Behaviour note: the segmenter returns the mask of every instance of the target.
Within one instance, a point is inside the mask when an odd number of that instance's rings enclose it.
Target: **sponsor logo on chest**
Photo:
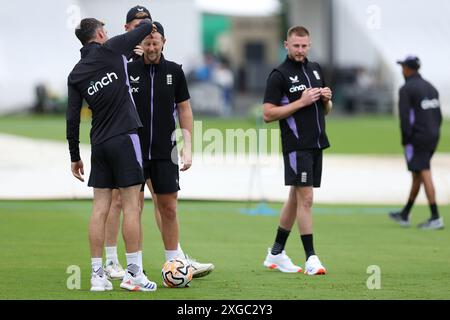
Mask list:
[[[140,76],[133,77],[131,74],[129,77],[130,81],[130,85],[138,85],[140,82]],[[131,93],[139,93],[139,87],[131,87]]]
[[[298,75],[293,76],[295,77],[289,77],[290,81],[291,79],[292,84],[300,83],[299,82]]]
[[[298,74],[293,76],[289,76],[289,80],[291,81],[291,86],[289,90],[290,93],[294,93],[306,90],[307,88],[305,85],[301,84],[299,84],[300,82]]]
[[[140,76],[134,77],[130,75],[130,83],[133,84],[139,84]]]
[[[294,93],[303,91],[307,89],[308,88],[304,85],[302,84],[297,86],[295,85],[291,86],[291,88],[289,90],[290,93]]]
[[[171,85],[173,84],[172,75],[173,74],[167,74],[166,78],[167,80],[167,85]]]

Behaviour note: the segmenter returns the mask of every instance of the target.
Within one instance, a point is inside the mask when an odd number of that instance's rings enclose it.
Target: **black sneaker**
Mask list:
[[[389,218],[390,218],[401,226],[404,227],[408,227],[410,226],[410,222],[409,219],[404,219],[401,212],[390,212],[389,214]]]

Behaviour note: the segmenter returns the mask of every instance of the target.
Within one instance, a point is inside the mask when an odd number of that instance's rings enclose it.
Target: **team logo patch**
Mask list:
[[[317,80],[321,80],[319,73],[315,70],[314,69],[313,73],[315,76]]]
[[[172,74],[167,74],[167,85],[172,85]]]
[[[137,77],[130,76],[130,82],[133,83],[139,83],[140,78],[139,76]]]
[[[291,79],[292,84],[298,83],[299,81],[297,74],[295,77],[289,77],[290,81]]]
[[[301,181],[302,183],[306,183],[307,181],[307,172],[302,172],[301,175]]]

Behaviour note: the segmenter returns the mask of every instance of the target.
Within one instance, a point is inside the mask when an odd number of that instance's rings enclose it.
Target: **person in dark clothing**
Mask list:
[[[310,48],[310,37],[307,29],[300,26],[289,28],[285,44],[288,54],[286,60],[269,75],[264,100],[264,118],[265,122],[279,121],[280,126],[285,169],[285,184],[291,186],[289,197],[282,210],[276,237],[273,247],[269,248],[267,256],[263,264],[268,268],[290,273],[301,272],[302,267],[294,265],[283,249],[296,218],[306,256],[305,273],[309,275],[325,274],[326,270],[315,253],[313,245],[312,222],[313,188],[321,186],[322,160],[322,151],[330,146],[325,130],[325,116],[331,109],[332,91],[326,86],[321,68],[319,64],[308,60],[307,56]]]
[[[112,189],[118,186],[122,197],[124,209],[124,234],[127,257],[127,273],[120,287],[132,291],[156,291],[156,283],[149,281],[142,271],[138,264],[139,218],[139,193],[143,178],[142,157],[139,138],[137,132],[142,125],[131,95],[127,71],[127,56],[135,46],[153,31],[153,25],[151,19],[144,19],[134,31],[108,39],[103,23],[93,18],[85,18],[81,22],[74,32],[84,47],[81,50],[81,60],[75,65],[68,78],[67,137],[69,144],[72,174],[83,182],[84,167],[79,152],[79,136],[80,114],[83,98],[87,102],[92,112],[92,126],[90,134],[91,144],[91,170],[88,185],[94,188],[94,201],[89,227],[89,235],[92,260],[91,291],[99,291],[112,290],[112,285],[104,274],[102,262],[106,218],[110,207]]]
[[[140,23],[142,19],[148,19],[146,18],[152,19],[151,15],[149,11],[146,7],[138,5],[132,8],[127,12],[126,19],[126,23],[124,26],[125,31],[128,32],[134,30],[139,23]],[[129,62],[139,59],[143,53],[143,48],[139,43],[127,57]]]
[[[143,153],[144,165],[144,177],[153,199],[155,218],[164,243],[166,261],[176,258],[186,259],[193,271],[193,277],[198,278],[210,274],[214,269],[214,265],[210,263],[201,263],[185,254],[179,242],[179,224],[176,210],[179,187],[179,171],[187,171],[192,165],[192,145],[191,141],[193,121],[192,109],[190,103],[190,96],[184,72],[181,65],[166,59],[162,52],[166,42],[164,29],[161,23],[154,21],[157,31],[142,41],[144,52],[142,58],[129,64],[128,68],[133,95],[143,126],[139,131]],[[181,151],[181,158],[182,168],[178,167],[178,150],[175,138],[175,131],[177,127],[177,117],[183,137],[183,147]],[[144,200],[144,186],[142,187],[140,200],[143,208]]]
[[[431,211],[431,217],[426,221],[417,226],[422,229],[440,229],[444,228],[444,224],[443,220],[439,215],[435,197],[435,190],[432,178],[431,169],[431,159],[438,145],[440,134],[440,128],[442,121],[442,117],[438,92],[431,83],[423,79],[419,72],[421,65],[419,58],[415,56],[409,56],[405,59],[397,62],[402,66],[402,71],[406,81],[405,85],[399,90],[399,110],[401,133],[401,142],[404,148],[408,170],[412,172],[412,184],[408,201],[405,207],[399,212],[390,212],[389,217],[401,225],[406,227],[410,226],[410,212],[413,206],[422,184],[424,185],[425,191]]]
[[[111,205],[106,222],[105,231],[105,245],[106,257],[104,269],[109,280],[122,280],[125,275],[125,271],[119,261],[117,251],[117,243],[120,226],[120,214],[122,210],[122,203],[119,190],[114,188],[112,195]],[[151,15],[148,9],[143,6],[138,5],[131,8],[127,13],[124,28],[126,32],[131,32],[140,24],[143,19],[151,19]],[[134,48],[127,56],[128,62],[134,61],[140,58],[144,52],[140,42]],[[139,267],[144,270],[142,252],[143,229],[141,224],[139,235],[138,256]],[[140,216],[139,220],[141,221],[142,207],[140,204]]]
[[[179,186],[179,169],[177,159],[177,150],[173,135],[176,129],[176,117],[178,116],[184,140],[184,146],[182,156],[183,166],[180,171],[188,170],[191,165],[191,139],[193,115],[189,101],[190,97],[184,73],[181,66],[171,61],[166,60],[162,52],[166,41],[163,27],[160,22],[154,21],[156,31],[141,43],[143,57],[128,64],[129,79],[134,100],[143,126],[139,131],[144,163],[144,176],[147,185],[152,195],[155,219],[163,239],[167,261],[177,257],[186,259],[191,266],[194,278],[206,276],[214,270],[214,265],[210,263],[201,263],[184,253],[179,242],[179,226],[176,209]],[[113,190],[112,203],[106,224],[106,244],[107,260],[105,268],[107,275],[112,279],[121,277],[121,268],[117,258],[117,242],[122,206],[119,194]],[[141,189],[140,200],[141,216],[144,205],[144,184]],[[141,228],[139,249],[142,250],[142,242],[143,234]]]

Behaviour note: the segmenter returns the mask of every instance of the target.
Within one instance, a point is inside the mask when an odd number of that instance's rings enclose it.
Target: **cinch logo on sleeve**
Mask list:
[[[421,101],[421,105],[422,109],[426,110],[431,109],[439,108],[440,107],[440,103],[438,99],[434,99],[430,100],[426,98],[427,99],[425,99]]]
[[[302,84],[303,85],[296,86],[292,86],[289,91],[291,92],[289,93],[293,93],[306,90],[307,88],[306,86]]]
[[[87,91],[90,96],[94,95],[96,93],[100,90],[105,86],[109,85],[114,80],[118,80],[118,77],[116,73],[112,72],[113,73],[107,73],[105,77],[104,76],[101,80],[94,82],[95,81],[91,81],[90,86]]]

